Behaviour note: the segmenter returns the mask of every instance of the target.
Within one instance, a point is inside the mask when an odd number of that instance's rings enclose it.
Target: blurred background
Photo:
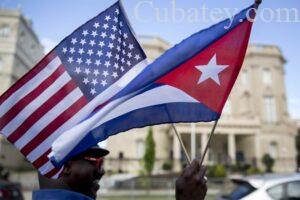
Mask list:
[[[239,194],[238,199],[260,189],[261,185],[252,183],[254,179],[264,182],[282,180],[282,188],[267,188],[265,192],[272,199],[279,199],[290,192],[294,199],[300,199],[300,177],[296,173],[300,167],[300,94],[299,89],[300,61],[299,57],[300,5],[297,0],[275,1],[265,0],[259,10],[243,66],[234,88],[226,104],[204,163],[208,166],[208,199],[235,199],[229,195]],[[0,95],[29,70],[50,50],[77,27],[116,1],[109,0],[63,0],[40,1],[34,0],[0,0]],[[174,199],[174,186],[176,178],[186,164],[183,151],[170,125],[160,125],[130,131],[111,137],[100,145],[112,151],[105,161],[106,176],[101,181],[99,198],[106,199]],[[175,44],[194,33],[234,14],[253,3],[252,1],[228,0],[224,1],[172,0],[161,1],[155,0],[132,0],[123,2],[130,21],[150,61],[154,60]],[[17,199],[31,199],[31,191],[38,188],[37,173],[21,154],[4,138],[0,136],[0,199],[9,193]],[[175,124],[192,159],[203,153],[212,125],[211,123]]]

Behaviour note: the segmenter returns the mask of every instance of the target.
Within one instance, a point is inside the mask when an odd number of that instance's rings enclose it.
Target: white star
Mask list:
[[[90,56],[94,53],[92,49],[89,49],[87,54]]]
[[[116,54],[115,58],[117,59],[115,60],[119,60],[120,58],[119,54]]]
[[[119,9],[116,9],[115,12],[118,16],[119,13]]]
[[[103,54],[102,50],[101,49],[100,51],[97,51],[97,54],[100,58]]]
[[[117,72],[113,72],[112,76],[115,78],[119,77],[118,76]]]
[[[104,31],[103,33],[102,31],[101,36],[103,38],[107,37],[107,35]]]
[[[92,83],[94,86],[98,83],[97,79],[93,79],[92,82]]]
[[[123,27],[123,22],[122,21],[119,23],[120,27]]]
[[[84,84],[88,84],[89,82],[88,78],[84,78],[83,82]]]
[[[114,66],[114,68],[118,69],[119,67],[118,63],[115,63]]]
[[[84,52],[83,48],[80,48],[78,52],[81,56]]]
[[[78,75],[81,71],[82,70],[78,67],[76,67],[75,71]]]
[[[102,86],[108,85],[107,84],[106,80],[102,80],[101,83]]]
[[[75,61],[79,64],[81,64],[83,62],[81,58],[77,58],[77,61]]]
[[[202,72],[202,73],[198,81],[198,85],[199,84],[203,82],[208,79],[212,79],[213,81],[219,85],[220,85],[219,74],[220,73],[228,67],[228,65],[219,65],[217,64],[216,53],[211,59],[207,65],[201,65],[195,66],[198,70]]]
[[[109,21],[111,18],[108,14],[105,18],[106,21]]]
[[[124,33],[123,36],[126,40],[128,38],[128,34],[126,33]]]
[[[89,75],[90,73],[90,72],[89,68],[86,68],[84,72],[85,74]]]
[[[120,46],[116,46],[118,47],[116,48],[118,52],[121,51],[121,47]]]
[[[91,59],[87,59],[86,62],[87,65],[90,65],[91,63]]]
[[[117,31],[117,28],[114,24],[112,28],[112,29],[114,32]]]
[[[84,30],[82,34],[85,36],[89,33],[88,32],[87,30]]]
[[[70,48],[70,52],[72,55],[75,51],[75,50],[72,46],[72,48]]]
[[[101,47],[105,46],[105,44],[102,40],[101,42],[100,40],[99,45]]]
[[[96,60],[95,63],[98,67],[101,63],[100,60]]]
[[[95,24],[93,25],[96,29],[100,26],[98,22],[95,22],[97,23],[93,23]]]
[[[134,48],[133,44],[129,44],[128,48],[131,50]]]
[[[73,45],[77,43],[77,39],[76,38],[72,38],[72,41],[71,42]]]
[[[74,57],[69,57],[68,60],[69,63],[72,63],[74,61],[73,58]]]
[[[141,59],[140,58],[140,55],[138,54],[136,54],[134,58],[137,60]]]
[[[117,23],[118,22],[118,18],[116,17],[114,17],[114,22]]]
[[[131,64],[131,63],[128,59],[127,64],[129,67]]]
[[[125,60],[122,56],[121,61],[123,63],[125,63]]]
[[[122,67],[120,68],[122,72],[124,72],[124,68]]]
[[[80,42],[81,46],[82,45],[86,44],[85,38],[84,40],[83,38]]]
[[[95,95],[96,92],[95,88],[92,88],[90,92],[92,95]]]
[[[109,61],[105,61],[105,64],[104,64],[107,68],[111,65]]]
[[[103,26],[103,27],[105,30],[109,28],[108,24],[106,22]]]
[[[132,54],[130,52],[126,55],[130,58],[132,57]]]
[[[96,70],[95,69],[93,73],[96,77],[97,76],[100,74],[98,69],[97,69]]]
[[[91,35],[94,37],[96,37],[98,35],[96,31],[93,31]]]
[[[92,46],[94,46],[96,44],[94,40],[92,40],[88,43]]]
[[[63,51],[64,55],[67,51],[67,48],[64,47],[62,51]]]
[[[109,75],[108,72],[109,71],[103,71],[103,74],[101,74],[105,77],[107,77]]]
[[[111,40],[115,40],[116,38],[115,34],[111,34],[110,37]]]
[[[115,47],[114,46],[113,43],[109,43],[108,47],[111,49]]]
[[[109,58],[113,57],[112,56],[112,53],[111,52],[107,52],[106,56]]]

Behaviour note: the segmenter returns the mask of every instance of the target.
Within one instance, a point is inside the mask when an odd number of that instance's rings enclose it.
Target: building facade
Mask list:
[[[205,163],[209,165],[220,163],[231,165],[239,163],[252,165],[263,169],[262,158],[267,153],[276,160],[275,164],[274,171],[279,172],[291,172],[296,170],[296,154],[295,139],[297,132],[297,125],[290,117],[288,111],[284,76],[285,74],[284,64],[286,62],[280,50],[277,46],[269,45],[250,45],[247,51],[246,57],[243,66],[236,83],[224,108],[223,113],[219,122],[208,154],[205,159]],[[140,172],[143,169],[141,159],[144,153],[145,140],[147,133],[147,128],[135,129],[112,137],[107,140],[107,148],[112,151],[106,162],[107,168],[116,171],[124,171],[134,173]],[[164,163],[173,161],[173,171],[179,171],[185,159],[179,143],[170,125],[153,126],[154,132],[154,137],[156,144],[156,157],[155,172],[160,172]],[[181,136],[189,154],[191,153],[192,149],[200,156],[203,152],[213,123],[195,123],[196,128],[195,145],[191,145],[191,124],[186,123],[175,125]],[[154,60],[171,46],[159,37],[142,37],[141,42],[150,60]]]
[[[0,8],[0,84],[0,95],[4,93],[13,83],[21,77],[28,71],[42,58],[43,54],[43,48],[32,28],[31,22],[23,16],[20,11],[16,10],[9,10]],[[1,136],[0,149],[0,163],[7,167],[12,168],[16,168],[21,167],[25,164],[23,156],[10,144]]]

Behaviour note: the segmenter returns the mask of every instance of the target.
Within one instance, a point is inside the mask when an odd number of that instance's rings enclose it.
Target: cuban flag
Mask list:
[[[147,67],[122,90],[106,103],[93,112],[89,117],[77,125],[60,136],[52,145],[52,151],[49,156],[55,166],[60,167],[72,156],[87,149],[101,141],[105,140],[110,136],[134,128],[138,128],[152,125],[168,123],[189,122],[207,122],[219,119],[224,105],[236,80],[243,63],[257,6],[255,3],[231,18],[223,21],[206,29],[196,33],[175,46],[169,50]]]

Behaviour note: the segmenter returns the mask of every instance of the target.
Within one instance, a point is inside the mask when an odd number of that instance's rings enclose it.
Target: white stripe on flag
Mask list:
[[[85,116],[86,118],[87,113],[83,113],[81,109],[79,112],[75,114],[72,118],[67,121],[60,127],[48,137],[43,141],[34,149],[27,155],[27,159],[31,161],[32,162],[36,160],[48,150],[55,139],[63,132],[69,129],[84,118]],[[57,116],[65,110],[67,109],[66,107],[66,103],[67,101],[70,106],[84,95],[82,93],[79,88],[77,88],[73,91],[67,96],[58,104],[45,115],[41,120],[37,122],[37,128],[40,126],[45,127],[50,123],[49,120],[52,121]],[[35,136],[30,136],[33,137]]]
[[[75,89],[65,98],[56,105],[34,124],[20,139],[15,142],[15,146],[20,149],[22,148],[44,129],[44,128],[61,114],[80,98],[84,95],[82,93],[79,89]]]
[[[0,117],[1,117],[9,110],[21,99],[25,96],[32,91],[42,82],[58,68],[61,63],[60,59],[57,57],[55,57],[45,68],[34,77],[25,84],[15,92],[7,99],[0,105]]]
[[[44,165],[39,168],[39,172],[42,174],[45,174],[52,170],[54,167],[50,160],[49,161],[44,164]]]
[[[171,86],[165,85],[166,86],[157,87],[143,93],[139,95],[135,96],[124,102],[114,109],[100,120],[99,121],[93,128],[95,128],[108,121],[127,113],[135,110],[152,106],[164,104],[169,103],[180,103],[184,102],[193,103],[200,103],[200,102],[181,90]]]
[[[29,116],[45,102],[60,89],[67,83],[71,80],[71,78],[66,71],[60,77],[43,92],[39,91],[42,92],[36,99],[31,101],[18,115],[5,126],[2,132],[7,137],[17,129]]]

